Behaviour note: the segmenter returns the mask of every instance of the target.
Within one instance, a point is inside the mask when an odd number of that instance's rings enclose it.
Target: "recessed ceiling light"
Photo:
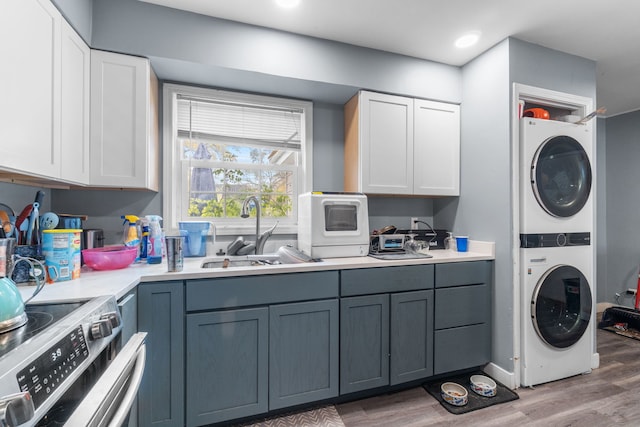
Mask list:
[[[300,1],[301,0],[275,0],[275,3],[279,6],[283,8],[293,8],[299,5]]]
[[[466,48],[475,45],[478,41],[480,36],[480,32],[470,32],[458,38],[455,42],[455,46],[458,48]]]

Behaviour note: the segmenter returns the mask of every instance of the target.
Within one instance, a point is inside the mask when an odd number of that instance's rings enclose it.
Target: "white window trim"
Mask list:
[[[181,180],[176,177],[181,172],[179,167],[174,167],[176,158],[180,155],[179,146],[174,135],[173,129],[177,128],[177,119],[173,112],[177,109],[177,94],[206,97],[225,95],[225,98],[243,102],[256,101],[283,106],[284,107],[305,109],[304,120],[305,132],[301,147],[302,162],[298,176],[298,194],[311,191],[312,187],[313,143],[313,104],[309,101],[296,100],[212,89],[169,83],[164,83],[163,88],[163,187],[162,191],[163,203],[163,226],[166,234],[174,234],[178,232],[179,207],[181,202],[180,197],[175,197],[175,191]],[[214,222],[216,235],[232,235],[251,234],[255,233],[255,220],[249,220],[244,224],[218,224]],[[297,217],[295,223],[287,225],[279,224],[273,234],[297,234]],[[263,230],[274,223],[274,221],[264,220],[260,222]]]

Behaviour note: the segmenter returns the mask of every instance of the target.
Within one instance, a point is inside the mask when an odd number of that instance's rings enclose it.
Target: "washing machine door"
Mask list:
[[[560,265],[552,268],[543,275],[535,288],[532,298],[531,316],[536,331],[540,338],[549,345],[556,348],[566,348],[572,346],[581,338],[588,326],[591,317],[592,305],[592,297],[590,287],[584,275],[574,267],[566,265]]]
[[[549,138],[540,145],[533,159],[531,169],[531,185],[538,203],[546,212],[555,217],[569,217],[578,213],[589,199],[592,181],[591,166],[587,154],[582,146],[578,141],[571,137],[562,135]]]

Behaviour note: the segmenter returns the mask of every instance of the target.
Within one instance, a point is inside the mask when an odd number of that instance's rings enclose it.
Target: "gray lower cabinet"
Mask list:
[[[344,394],[389,385],[389,294],[380,294],[346,298],[342,298],[340,302],[340,393]]]
[[[186,396],[187,426],[198,426],[268,412],[268,365],[269,311],[267,307],[189,314],[187,318],[187,354],[186,377],[187,381]]]
[[[434,345],[434,374],[438,374],[481,366],[491,361],[491,303],[492,261],[475,261],[436,265],[435,278],[435,322]]]
[[[350,393],[420,380],[434,375],[482,365],[491,360],[491,289],[493,264],[490,260],[444,264],[404,266],[330,271],[144,283],[138,285],[137,295],[127,296],[120,301],[125,326],[123,339],[136,329],[135,322],[137,307],[137,330],[147,332],[147,363],[138,396],[138,426],[198,426],[229,421],[297,405],[319,401]]]
[[[269,307],[270,320],[269,327],[269,409],[272,410],[339,396],[338,338],[339,330],[338,299],[327,300],[277,305]]]
[[[222,422],[264,413],[273,410],[339,396],[339,319],[338,300],[339,276],[337,271],[321,272],[196,280],[188,280],[186,286],[186,425],[190,427]]]
[[[433,321],[434,299],[432,290],[391,294],[390,299],[391,308],[390,341],[390,384],[394,385],[431,376],[433,372]]]
[[[140,426],[184,426],[184,290],[182,281],[168,281],[156,283],[143,283],[138,286],[138,330],[148,332],[146,341],[147,357],[144,374],[138,395],[138,420]]]
[[[431,376],[433,372],[433,320],[434,312],[433,283],[433,265],[426,266],[397,267],[342,271],[340,313],[340,395],[389,385],[394,385]],[[393,290],[407,292],[389,292]],[[374,295],[358,295],[372,293]]]

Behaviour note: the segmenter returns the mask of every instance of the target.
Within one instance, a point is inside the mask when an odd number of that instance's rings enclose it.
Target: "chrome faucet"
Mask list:
[[[245,218],[249,218],[249,205],[252,200],[256,210],[256,224],[255,247],[255,254],[258,255],[263,254],[264,246],[267,240],[272,234],[277,225],[277,223],[270,229],[266,231],[260,236],[260,223],[261,213],[260,202],[257,197],[252,195],[245,198],[242,205],[240,217]]]

